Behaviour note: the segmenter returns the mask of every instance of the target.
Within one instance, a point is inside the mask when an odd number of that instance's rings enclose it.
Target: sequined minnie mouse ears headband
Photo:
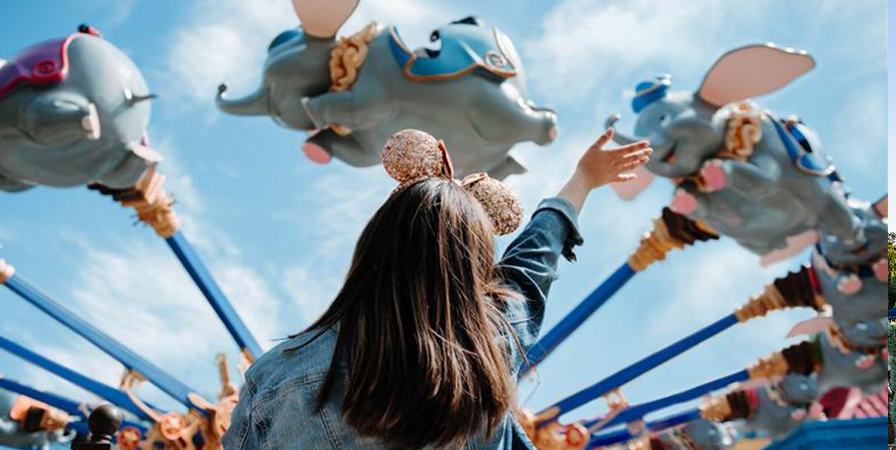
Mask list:
[[[383,165],[388,174],[399,182],[398,191],[423,180],[436,177],[453,180],[453,167],[447,150],[443,142],[424,132],[412,129],[406,129],[392,135],[385,144],[382,156]],[[475,173],[464,178],[460,183],[464,189],[477,199],[490,218],[495,235],[503,235],[511,233],[517,229],[522,221],[522,209],[514,192],[502,182],[491,178],[486,173]]]

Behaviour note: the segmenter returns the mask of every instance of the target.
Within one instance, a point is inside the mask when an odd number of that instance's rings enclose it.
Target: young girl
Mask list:
[[[409,129],[392,136],[384,152],[384,166],[401,184],[372,217],[360,236],[345,283],[326,313],[305,331],[267,352],[249,369],[223,445],[226,450],[418,449],[423,448],[532,449],[514,414],[518,366],[538,336],[544,315],[545,301],[561,254],[572,260],[572,248],[582,243],[577,227],[577,216],[589,192],[608,183],[632,178],[631,170],[646,162],[651,151],[645,141],[610,150],[601,149],[613,136],[610,128],[584,153],[575,171],[556,197],[543,200],[526,226],[495,265],[493,232],[512,232],[520,211],[512,193],[501,184],[482,175],[469,177],[462,183],[455,182],[444,145],[425,133]]]

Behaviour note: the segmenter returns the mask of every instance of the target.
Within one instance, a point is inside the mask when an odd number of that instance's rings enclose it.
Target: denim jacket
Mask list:
[[[280,344],[260,357],[249,369],[228,431],[223,440],[224,450],[347,450],[352,449],[375,450],[392,450],[390,446],[374,439],[361,437],[343,421],[341,403],[348,383],[337,383],[322,411],[315,412],[315,400],[330,365],[338,333],[335,326],[308,344],[316,332],[306,332]],[[572,247],[583,243],[577,228],[577,214],[573,206],[563,199],[552,198],[542,201],[528,225],[511,243],[497,266],[506,286],[522,294],[525,300],[505,302],[504,313],[524,349],[528,350],[536,341],[544,317],[545,303],[551,284],[556,278],[557,263],[561,254],[573,261]],[[467,450],[523,449],[535,450],[510,411],[503,422],[488,441],[483,435],[467,443]],[[522,355],[512,350],[513,379],[518,379],[517,369],[523,361]],[[507,349],[516,349],[515,345],[507,345]]]

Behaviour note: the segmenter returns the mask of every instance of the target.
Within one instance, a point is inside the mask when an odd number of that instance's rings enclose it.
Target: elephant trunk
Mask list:
[[[620,145],[626,145],[634,143],[641,140],[625,135],[617,130],[614,130],[613,141]],[[622,117],[619,113],[616,113],[606,119],[605,126],[606,128],[610,128],[614,127],[616,122]]]
[[[236,99],[228,99],[223,97],[228,87],[222,83],[218,88],[218,94],[216,100],[217,107],[222,111],[230,114],[239,115],[270,115],[269,92],[267,86],[263,85],[258,88],[255,92],[242,98]]]

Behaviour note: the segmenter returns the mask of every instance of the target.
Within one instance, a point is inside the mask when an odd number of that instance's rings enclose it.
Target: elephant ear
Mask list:
[[[698,97],[709,104],[719,107],[729,103],[763,95],[779,89],[815,66],[815,60],[804,51],[778,48],[773,44],[747,46],[733,50],[722,56],[709,71],[697,93]]]
[[[292,2],[304,30],[308,35],[319,38],[330,38],[336,35],[339,29],[352,14],[360,0],[293,0]]]
[[[888,194],[881,199],[874,203],[874,209],[881,218],[888,218]]]

